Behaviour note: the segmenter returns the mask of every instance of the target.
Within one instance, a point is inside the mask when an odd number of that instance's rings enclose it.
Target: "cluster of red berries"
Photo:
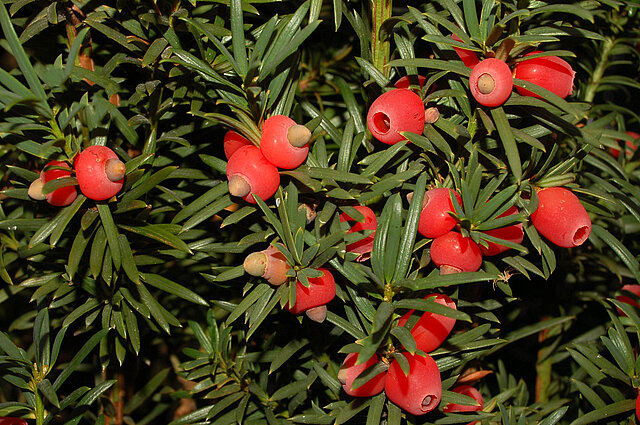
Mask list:
[[[474,52],[456,47],[453,48],[466,66],[472,69],[469,79],[469,84],[472,95],[482,105],[492,107],[500,106],[509,98],[513,89],[513,77],[542,87],[564,99],[573,92],[573,84],[575,73],[569,63],[557,56],[543,56],[527,59],[525,58],[543,53],[543,51],[533,51],[525,55],[514,67],[513,72],[505,61],[495,58],[488,58],[480,61]],[[519,94],[524,96],[541,97],[529,90],[519,87],[515,87]],[[456,41],[462,41],[453,34],[452,38]]]
[[[311,320],[322,323],[326,317],[327,311],[326,305],[335,297],[336,291],[334,276],[326,269],[318,268],[322,276],[308,279],[310,285],[306,286],[301,282],[296,280],[296,301],[291,307],[288,303],[283,307],[295,315],[305,313]],[[251,275],[261,277],[274,286],[282,285],[290,279],[286,272],[291,268],[283,255],[275,246],[270,245],[267,249],[249,254],[245,259],[243,266],[246,272]]]
[[[409,365],[409,373],[405,374],[396,358],[389,363],[387,358],[376,354],[364,362],[358,363],[358,353],[351,353],[346,356],[338,374],[338,378],[347,394],[356,397],[371,397],[383,391],[391,401],[409,413],[416,415],[426,414],[437,407],[442,397],[442,383],[440,373],[436,363],[428,354],[422,355],[402,352]],[[455,324],[455,319],[429,312],[424,312],[409,331],[414,339],[418,350],[428,353],[438,348],[449,335]],[[464,406],[452,404],[445,407],[444,411],[451,412],[481,410],[483,403],[482,397],[479,392],[471,387],[472,391],[467,390],[465,386],[458,386],[452,390],[463,394],[470,393],[478,402],[478,406]],[[431,294],[424,299],[433,298],[436,303],[455,309],[457,305],[445,294]],[[361,386],[354,387],[354,381],[362,374],[371,368],[377,368],[381,371]],[[407,326],[415,312],[411,310],[399,318],[397,326]]]
[[[103,146],[90,146],[79,153],[76,157],[73,170],[66,162],[56,160],[48,162],[40,173],[40,177],[33,181],[29,187],[28,194],[32,199],[45,200],[50,204],[56,206],[66,206],[72,203],[77,197],[77,191],[74,184],[61,187],[44,194],[43,189],[46,183],[63,178],[70,178],[73,171],[81,192],[88,198],[99,201],[109,199],[117,194],[122,188],[126,171],[125,165],[110,148]]]
[[[262,127],[262,135],[260,141],[260,147],[256,147],[247,139],[233,131],[229,130],[224,137],[224,151],[228,162],[226,171],[229,184],[229,191],[231,195],[239,197],[250,203],[255,203],[254,194],[265,201],[276,192],[280,182],[278,168],[285,169],[293,169],[299,166],[306,160],[309,150],[308,143],[311,137],[311,132],[306,126],[297,124],[293,119],[283,115],[275,115],[266,119]]]

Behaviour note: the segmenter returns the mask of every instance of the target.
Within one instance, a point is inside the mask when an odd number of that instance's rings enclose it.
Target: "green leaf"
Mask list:
[[[491,114],[499,134],[507,159],[509,166],[514,177],[518,181],[520,181],[522,174],[522,168],[521,161],[517,145],[507,117],[502,107],[500,107],[491,109]]]
[[[98,203],[97,207],[101,220],[102,224],[107,240],[113,263],[115,269],[119,271],[121,264],[121,256],[118,231],[116,227],[108,205],[106,204]]]
[[[142,273],[140,276],[144,282],[161,290],[193,303],[208,306],[208,302],[191,290],[160,275],[149,273]]]
[[[50,367],[50,330],[48,309],[46,308],[39,311],[35,319],[34,324],[33,334],[36,358],[36,362],[40,370],[44,366]]]
[[[423,173],[418,179],[416,183],[413,196],[411,200],[400,243],[400,246],[397,257],[397,262],[392,280],[394,282],[405,278],[409,269],[415,241],[423,203],[423,199],[425,192],[427,174]]]
[[[156,373],[143,387],[132,396],[124,407],[123,412],[128,415],[132,413],[147,400],[154,395],[167,378],[172,368],[165,368]]]
[[[298,351],[309,343],[309,341],[305,339],[298,340],[294,339],[277,352],[275,359],[271,363],[269,369],[269,374],[271,374],[277,370]]]
[[[192,254],[191,250],[186,243],[175,234],[180,229],[180,226],[174,229],[175,226],[164,224],[150,224],[143,226],[131,226],[122,224],[118,226],[123,229],[138,235],[153,239],[166,245],[180,250],[187,253]],[[171,230],[177,231],[175,233]]]
[[[62,370],[62,371],[53,384],[53,388],[57,391],[61,386],[69,377],[82,363],[88,354],[92,352],[93,350],[109,331],[109,329],[101,329],[101,330],[92,335],[82,347],[78,351],[67,365]]]
[[[605,229],[598,225],[593,225],[591,230],[592,234],[596,236],[603,241],[610,247],[629,269],[637,281],[640,281],[640,265],[635,257],[621,242]]]
[[[591,424],[603,419],[611,417],[621,413],[627,412],[635,408],[635,399],[631,400],[629,399],[613,403],[606,406],[587,413],[583,413],[579,418],[572,421],[570,425],[582,425]]]
[[[230,0],[230,11],[231,31],[233,35],[231,38],[234,57],[238,67],[240,77],[244,78],[247,74],[248,68],[247,51],[246,53],[243,23],[242,3],[241,0]]]

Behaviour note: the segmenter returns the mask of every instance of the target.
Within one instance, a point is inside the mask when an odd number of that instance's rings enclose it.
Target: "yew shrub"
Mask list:
[[[640,284],[640,170],[638,95],[640,21],[637,1],[391,0],[259,0],[87,1],[3,0],[0,9],[0,424],[247,424],[638,424],[636,414],[640,376],[638,295],[631,288]],[[82,152],[110,152],[99,160]],[[483,100],[497,88],[500,99]],[[439,237],[424,231],[435,226]]]

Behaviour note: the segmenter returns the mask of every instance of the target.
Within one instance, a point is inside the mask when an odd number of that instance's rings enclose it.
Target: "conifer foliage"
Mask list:
[[[638,2],[615,0],[439,0],[412,2],[401,0],[171,0],[62,1],[6,0],[0,2],[0,399],[0,424],[389,424],[545,424],[637,423],[640,419],[639,293],[640,263],[639,111],[640,25]]]

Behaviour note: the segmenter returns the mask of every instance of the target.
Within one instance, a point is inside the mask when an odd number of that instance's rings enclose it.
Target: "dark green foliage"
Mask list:
[[[79,1],[6,0],[0,7],[0,161],[0,324],[0,416],[21,416],[41,424],[380,424],[535,423],[542,424],[635,423],[635,401],[640,383],[640,319],[636,307],[617,299],[624,284],[640,284],[640,183],[638,140],[627,131],[639,132],[640,21],[637,3],[612,0],[582,2],[441,0],[423,3],[308,0],[304,2],[179,0]],[[440,370],[444,394],[437,409],[419,418],[408,414],[380,394],[359,399],[345,394],[337,374],[346,353],[359,353],[358,364],[376,355],[383,361],[356,379],[357,388],[395,361],[409,374],[405,352],[422,354],[407,327],[397,327],[398,318],[412,309],[456,318],[454,332],[432,354]],[[277,113],[289,116],[312,131],[309,157],[298,169],[280,171],[281,185],[273,198],[250,204],[229,194],[222,138],[231,128],[258,146],[264,119]],[[521,96],[516,90],[501,107],[482,108],[469,93],[469,70],[452,48],[503,59],[513,68],[529,50],[564,57],[577,73],[573,94],[565,99],[521,79],[513,82],[541,97]],[[126,165],[125,187],[114,199],[96,202],[80,194],[71,205],[60,208],[29,198],[28,189],[48,160],[72,161],[89,145],[108,145]],[[485,260],[480,271],[442,276],[429,259],[430,241],[417,232],[425,190],[434,187],[453,188],[463,201],[452,199],[459,232],[481,245],[504,243],[510,250]],[[405,74],[428,108],[437,108],[439,119],[426,123],[423,134],[404,133],[408,140],[387,146],[372,138],[365,121],[369,104]],[[577,194],[593,221],[592,234],[584,245],[568,249],[555,247],[538,233],[528,217],[538,207],[538,188],[565,186]],[[285,311],[297,301],[299,287],[322,275],[318,268],[328,268],[336,279],[336,294],[321,324]],[[287,260],[289,281],[277,287],[243,272],[244,257],[271,245]],[[359,204],[373,209],[378,223],[370,257],[346,251],[346,246],[370,235],[373,231],[348,232],[354,223],[339,220],[342,213],[360,222]],[[481,412],[443,413],[447,403],[471,404],[470,399],[451,390],[462,381],[476,386],[485,398]],[[489,231],[522,223],[525,235],[523,243],[504,242]],[[456,302],[455,310],[423,298],[429,293],[445,293]],[[45,184],[45,192],[77,183],[69,178]],[[518,214],[498,217],[514,205]],[[420,89],[417,75],[427,78]]]

